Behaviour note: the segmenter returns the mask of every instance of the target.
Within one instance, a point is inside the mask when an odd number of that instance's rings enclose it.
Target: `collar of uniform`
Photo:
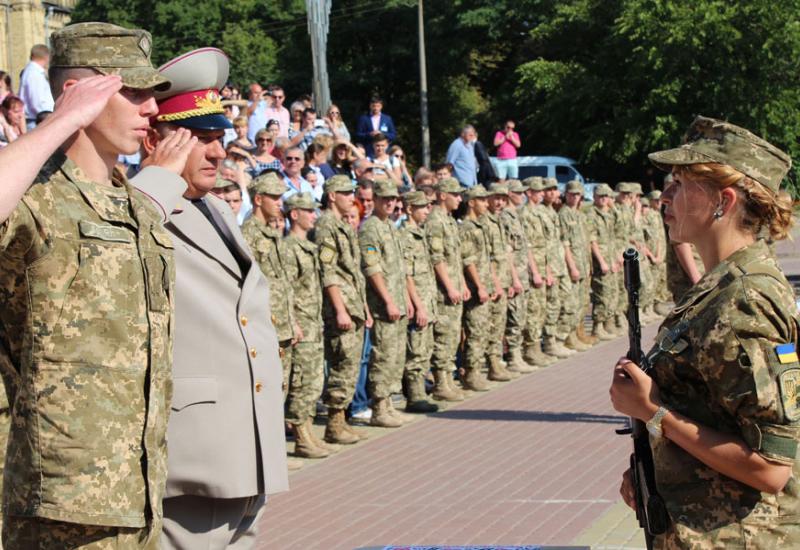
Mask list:
[[[294,237],[299,246],[304,250],[311,253],[316,253],[317,245],[312,242],[308,238],[304,239]]]
[[[269,238],[274,239],[280,239],[281,235],[279,231],[273,228],[255,216],[250,216],[253,222],[262,234]]]
[[[60,169],[65,177],[75,185],[92,208],[103,219],[107,221],[126,222],[131,220],[129,192],[127,188],[127,180],[124,174],[114,169],[112,176],[112,186],[103,185],[90,181],[78,167],[69,159],[65,157]]]
[[[411,234],[420,237],[424,237],[424,229],[415,223],[404,223],[403,228],[407,230]]]

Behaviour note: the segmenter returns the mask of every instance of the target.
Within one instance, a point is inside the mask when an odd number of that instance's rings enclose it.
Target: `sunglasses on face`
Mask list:
[[[337,115],[337,117],[340,113],[337,111],[332,111],[331,110],[330,115]]]
[[[272,140],[268,138],[260,138],[256,139],[257,144],[258,143],[265,142],[271,142]]]
[[[285,157],[287,161],[296,161],[298,162],[302,160],[302,158],[300,157]]]
[[[404,155],[402,154],[397,154],[393,155],[395,158],[404,159]]]

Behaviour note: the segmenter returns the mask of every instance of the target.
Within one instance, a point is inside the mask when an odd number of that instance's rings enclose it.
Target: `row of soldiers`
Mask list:
[[[281,200],[288,188],[274,172],[257,177],[249,188],[255,211],[241,229],[270,284],[270,302],[283,365],[286,419],[296,438],[295,455],[310,458],[327,457],[338,445],[356,443],[368,436],[348,423],[344,414],[352,399],[359,374],[365,327],[371,339],[367,388],[373,404],[371,425],[392,428],[410,421],[409,413],[435,412],[439,407],[427,399],[425,379],[433,372],[433,399],[452,402],[464,400],[466,391],[488,391],[491,381],[507,381],[621,334],[626,304],[621,271],[623,249],[635,245],[644,257],[642,302],[646,319],[655,315],[654,307],[666,301],[664,259],[666,244],[657,191],[643,204],[639,184],[597,185],[592,206],[583,206],[584,188],[579,181],[568,182],[563,204],[556,180],[537,177],[463,189],[454,178],[445,178],[430,189],[399,194],[393,182],[378,180],[374,187],[374,210],[356,232],[346,219],[354,204],[356,187],[346,175],[326,179],[322,205],[306,192]],[[311,428],[322,389],[329,416],[323,440],[316,437]],[[403,391],[407,398],[406,413],[395,409],[391,395]],[[592,303],[593,335],[584,332],[584,317]],[[400,200],[405,214],[399,223],[392,217]],[[458,362],[460,366],[457,386],[454,376]],[[290,226],[285,238],[283,220]]]

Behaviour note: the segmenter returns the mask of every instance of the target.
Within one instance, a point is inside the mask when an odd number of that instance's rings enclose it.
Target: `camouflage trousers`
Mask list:
[[[389,396],[400,389],[405,360],[408,320],[405,316],[396,321],[389,321],[376,318],[370,332],[371,342],[371,349],[368,370],[368,394],[374,399],[381,399]]]
[[[347,331],[338,329],[334,320],[326,321],[325,328],[325,356],[329,370],[326,389],[323,399],[326,406],[333,409],[344,409],[348,407],[353,397],[359,373],[364,340],[364,322],[353,320],[353,327]]]
[[[285,421],[294,424],[302,424],[309,418],[314,418],[316,410],[316,403],[322,392],[324,383],[324,346],[322,341],[311,342],[301,341],[293,349],[290,381],[288,395],[286,402],[286,410]]]
[[[545,336],[558,336],[558,324],[562,313],[563,295],[563,289],[562,280],[565,277],[554,277],[554,284],[546,289],[545,316],[543,331]]]
[[[535,342],[541,339],[546,314],[547,292],[547,286],[543,285],[539,288],[533,287],[527,292],[526,307],[526,315],[527,317],[523,332],[523,339],[526,344]]]
[[[3,548],[7,550],[63,550],[67,549],[100,550],[136,549],[157,550],[160,533],[160,524],[157,531],[153,529],[87,525],[63,522],[35,517],[23,517],[13,516],[4,518],[2,538]]]
[[[464,324],[465,338],[464,359],[463,363],[465,369],[482,369],[486,363],[490,332],[489,320],[490,316],[490,302],[479,303],[477,298],[472,298],[464,307]]]
[[[5,408],[0,411],[0,498],[2,495],[2,487],[6,450],[10,425],[10,413],[8,408]],[[2,514],[0,514],[0,529],[2,526]],[[0,384],[0,392],[5,391]],[[2,401],[6,401],[4,397]],[[2,544],[0,544],[0,548],[2,548]]]
[[[506,329],[505,334],[507,345],[510,351],[518,349],[521,350],[523,346],[523,333],[526,328],[528,319],[528,305],[531,289],[528,289],[508,300]]]
[[[560,284],[562,300],[561,314],[558,323],[556,336],[560,339],[564,339],[575,330],[585,310],[585,300],[584,302],[585,288],[584,279],[574,282],[569,276],[561,277]]]
[[[487,355],[490,357],[502,358],[504,349],[504,345],[503,340],[507,325],[508,305],[507,289],[503,289],[501,296],[495,301],[489,302],[489,333],[487,339]]]
[[[279,341],[279,352],[282,368],[282,392],[284,401],[287,399],[292,363],[293,347],[290,340]]]
[[[408,324],[404,373],[412,377],[424,376],[430,368],[434,347],[434,324],[429,323],[423,328],[418,327],[413,323]]]
[[[616,305],[614,309],[614,315],[623,315],[627,313],[628,299],[624,281],[624,272],[621,268],[618,273],[614,274],[614,278],[617,289],[617,296]]]
[[[656,302],[669,302],[672,298],[672,297],[667,287],[667,270],[666,261],[662,261],[662,262],[653,266],[655,292],[656,294]]]
[[[597,269],[592,277],[591,284],[592,316],[594,324],[604,322],[614,315],[616,311],[618,298],[618,287],[615,273],[609,272],[604,275]]]
[[[440,370],[450,373],[455,371],[456,354],[460,343],[462,326],[463,304],[452,305],[439,301],[437,312],[437,321],[433,328],[433,352],[431,360],[431,369]]]
[[[645,258],[640,261],[640,279],[641,283],[640,298],[640,307],[645,308],[653,305],[655,301],[655,290],[653,276],[653,265],[649,259]]]

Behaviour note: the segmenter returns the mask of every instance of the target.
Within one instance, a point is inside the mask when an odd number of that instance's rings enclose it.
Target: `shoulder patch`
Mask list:
[[[798,393],[798,385],[800,385],[800,368],[792,368],[786,370],[779,375],[778,379],[781,397],[785,416],[787,420],[794,421],[800,419],[800,396]]]
[[[319,257],[321,262],[327,264],[332,263],[336,257],[336,252],[331,248],[329,246],[323,245],[320,249]]]
[[[444,245],[442,237],[431,237],[430,244],[431,250],[435,252],[440,253],[444,251]]]
[[[791,343],[775,346],[775,352],[781,364],[795,363],[799,361],[795,345]]]

